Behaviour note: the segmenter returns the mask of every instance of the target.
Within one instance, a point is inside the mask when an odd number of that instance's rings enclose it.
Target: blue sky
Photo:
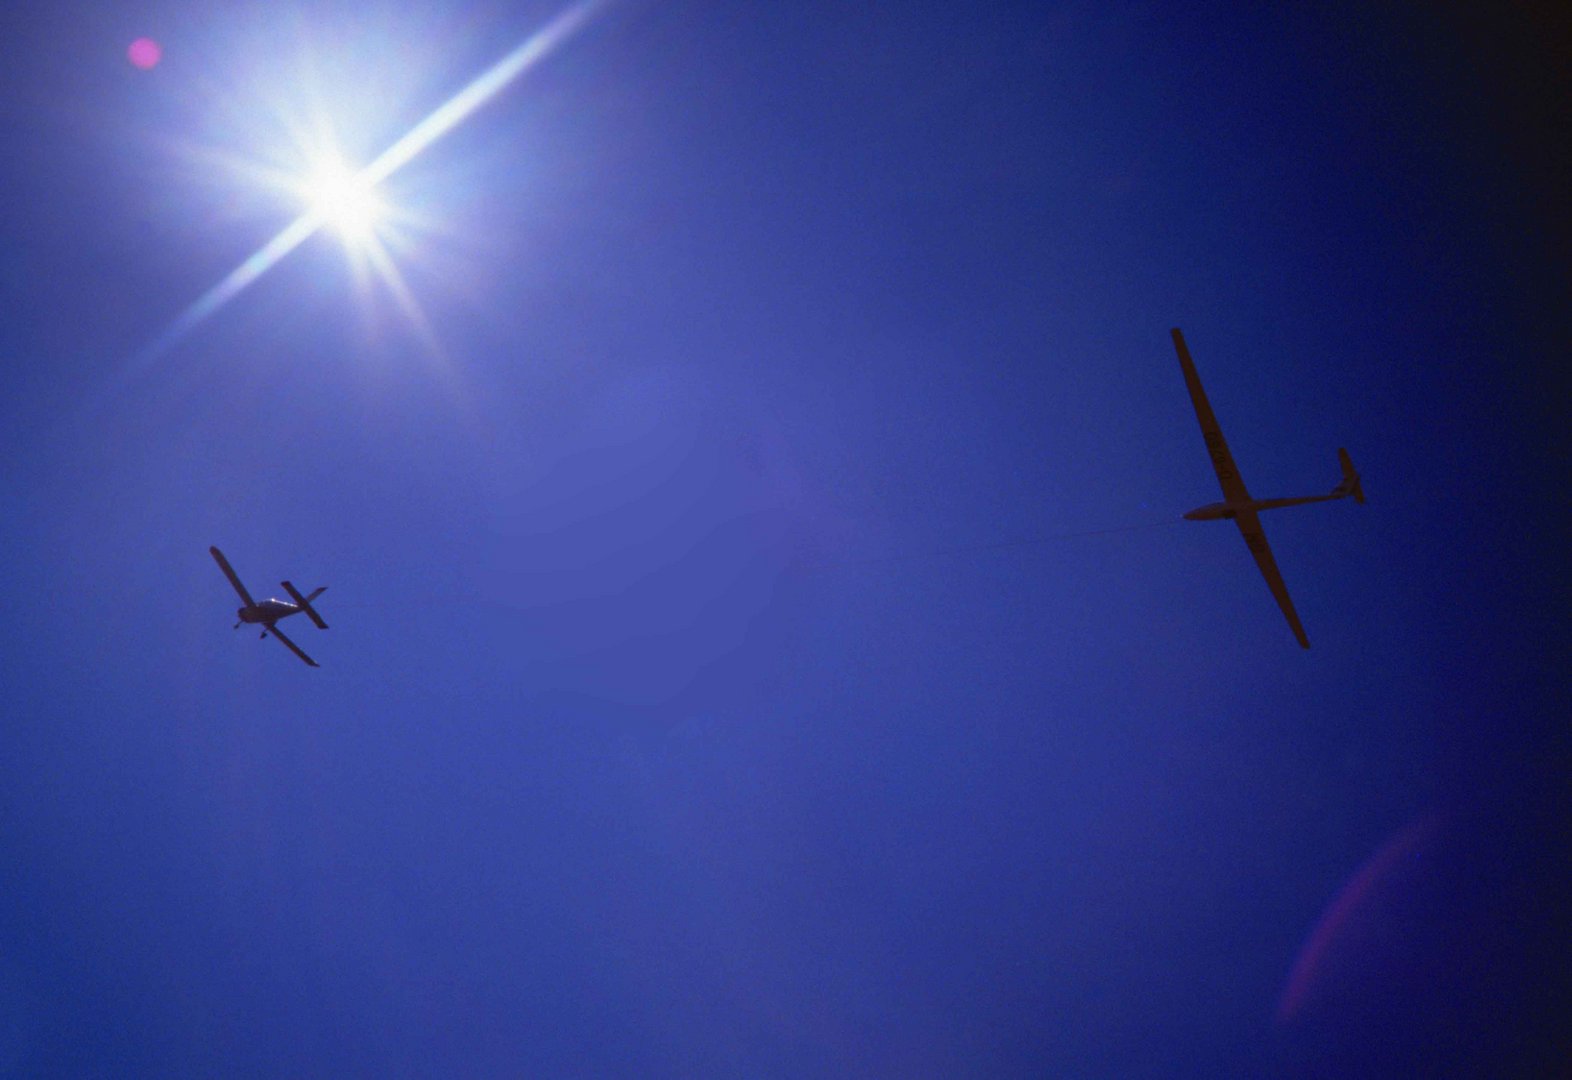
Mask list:
[[[1547,1024],[1564,981],[1547,916],[1564,897],[1565,440],[1555,388],[1567,341],[1565,230],[1547,211],[1566,176],[1548,51],[1558,17],[1272,12],[1237,5],[609,4],[380,186],[392,213],[380,234],[407,300],[324,230],[177,338],[183,312],[305,209],[275,182],[311,165],[300,134],[330,127],[345,158],[365,164],[560,13],[538,4],[97,5],[0,15],[9,58],[0,77],[0,426],[6,723],[0,763],[0,1073],[51,1075],[1226,1076],[1534,1066],[1566,1052]],[[1241,470],[1258,496],[1329,490],[1346,445],[1370,497],[1270,514],[1264,522],[1314,648],[1298,650],[1233,528],[1179,517],[1218,496],[1167,334],[1182,326]],[[328,632],[292,629],[320,670],[231,627],[236,600],[205,552],[218,544],[257,596],[323,584]],[[163,46],[147,71],[125,53],[143,35]]]

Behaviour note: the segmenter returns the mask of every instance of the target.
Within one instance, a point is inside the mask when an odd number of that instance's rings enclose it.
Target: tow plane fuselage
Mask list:
[[[302,609],[298,606],[289,602],[274,598],[270,598],[254,605],[240,608],[237,613],[238,618],[244,623],[269,625],[285,617],[300,613]]]

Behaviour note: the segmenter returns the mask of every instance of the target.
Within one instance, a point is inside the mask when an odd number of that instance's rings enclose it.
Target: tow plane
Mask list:
[[[211,546],[210,553],[244,603],[237,613],[239,621],[235,625],[235,630],[244,624],[262,625],[261,637],[272,635],[309,666],[320,667],[317,663],[276,627],[278,620],[304,612],[317,627],[324,630],[329,628],[310,602],[326,590],[326,586],[319,587],[308,595],[303,595],[287,580],[281,583],[294,602],[271,598],[257,603],[242,583],[224,555],[216,546]]]
[[[1180,329],[1174,328],[1171,332],[1183,373],[1211,460],[1222,490],[1224,501],[1203,506],[1184,514],[1184,519],[1197,521],[1227,519],[1235,522],[1301,647],[1308,649],[1309,643],[1258,519],[1259,511],[1352,497],[1360,505],[1365,502],[1361,481],[1345,448],[1338,451],[1342,479],[1329,494],[1291,498],[1255,499],[1249,493],[1238,471],[1205,393]]]

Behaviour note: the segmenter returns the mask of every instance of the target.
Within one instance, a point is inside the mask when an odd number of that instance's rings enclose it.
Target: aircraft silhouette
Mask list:
[[[277,620],[303,612],[321,629],[329,628],[309,602],[325,591],[326,587],[319,587],[307,596],[302,596],[289,581],[282,581],[282,586],[293,599],[293,603],[277,599],[270,599],[257,603],[252,598],[221,551],[215,546],[210,546],[210,553],[246,605],[237,611],[239,621],[235,625],[236,629],[246,623],[263,625],[261,637],[273,636],[308,665],[314,667],[320,666],[275,626]]]
[[[1259,500],[1251,497],[1238,471],[1204,391],[1180,329],[1174,328],[1171,332],[1185,379],[1210,457],[1224,496],[1224,501],[1201,506],[1183,515],[1188,521],[1231,519],[1235,522],[1301,647],[1309,649],[1307,636],[1294,608],[1257,516],[1259,511],[1351,497],[1362,505],[1365,501],[1360,479],[1345,448],[1338,450],[1342,479],[1329,495]]]

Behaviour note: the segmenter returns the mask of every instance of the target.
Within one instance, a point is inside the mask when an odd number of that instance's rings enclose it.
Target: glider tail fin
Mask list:
[[[1365,500],[1360,476],[1356,470],[1346,449],[1340,448],[1338,452],[1342,475],[1342,479],[1332,493],[1336,496],[1352,496],[1358,503],[1363,504]]]

